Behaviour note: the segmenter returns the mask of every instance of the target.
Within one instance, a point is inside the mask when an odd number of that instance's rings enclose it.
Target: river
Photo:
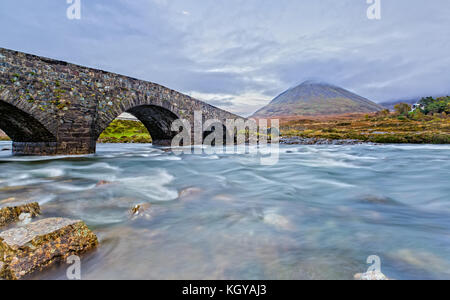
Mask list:
[[[450,145],[406,145],[302,146],[280,146],[280,161],[272,166],[263,166],[254,154],[178,155],[148,145],[99,144],[97,154],[77,157],[13,157],[9,151],[0,151],[0,200],[14,197],[18,200],[32,200],[40,203],[45,217],[59,216],[84,220],[99,238],[100,245],[98,249],[82,257],[82,279],[352,279],[354,274],[367,271],[366,258],[371,255],[379,255],[383,274],[395,279],[450,279]],[[67,265],[62,264],[35,275],[32,279],[65,279]],[[148,203],[152,206],[141,216],[130,218],[129,210],[135,205]],[[0,142],[0,149],[11,147],[9,142]]]

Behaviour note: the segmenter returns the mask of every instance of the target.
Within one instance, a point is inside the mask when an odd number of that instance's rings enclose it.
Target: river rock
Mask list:
[[[40,207],[38,203],[34,202],[35,203],[21,204],[23,205],[10,206],[0,207],[0,227],[4,227],[20,220],[20,216],[23,214],[29,214],[31,218],[33,218],[40,214]]]
[[[100,181],[96,184],[96,187],[99,187],[112,184],[113,183],[108,181],[102,180]]]
[[[145,217],[146,219],[150,219],[151,217],[150,212],[151,204],[149,203],[145,203],[143,204],[135,205],[130,211],[130,215],[132,220],[134,220],[141,217]]]
[[[268,211],[270,212],[265,213],[263,219],[264,222],[277,228],[277,229],[290,231],[294,230],[294,227],[290,221],[290,220],[285,217],[274,212]]]
[[[292,137],[281,137],[280,140],[280,144],[295,145],[350,145],[371,144],[375,144],[373,143],[369,143],[358,140],[347,139],[339,140],[335,140],[320,138],[306,138],[298,136],[294,136]]]
[[[72,255],[78,255],[96,247],[98,243],[97,237],[88,228],[84,222],[77,220],[73,220],[62,218],[50,218],[37,221],[22,227],[11,229],[0,233],[0,261],[2,265],[0,269],[0,277],[9,280],[17,280],[36,271],[40,270],[56,262],[63,261]]]

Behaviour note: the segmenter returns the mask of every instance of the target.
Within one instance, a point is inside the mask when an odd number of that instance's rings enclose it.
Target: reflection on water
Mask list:
[[[367,269],[366,258],[370,255],[379,255],[382,260],[382,272],[392,279],[450,279],[450,192],[449,177],[450,173],[449,146],[413,145],[359,146],[280,146],[280,163],[274,166],[261,166],[258,157],[243,154],[193,155],[177,156],[149,145],[98,145],[98,154],[89,156],[41,158],[13,157],[6,151],[0,152],[0,200],[9,198],[33,200],[42,204],[43,217],[61,216],[85,220],[98,236],[101,244],[97,251],[82,257],[82,275],[84,279],[348,279]],[[65,279],[65,266],[61,265],[34,277]],[[145,217],[130,218],[129,210],[137,204],[151,203]],[[10,144],[0,142],[0,149]]]

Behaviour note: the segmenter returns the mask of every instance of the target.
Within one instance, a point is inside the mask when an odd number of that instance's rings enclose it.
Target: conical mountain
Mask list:
[[[330,84],[311,81],[307,81],[299,85],[284,92],[271,101],[270,104],[257,111],[253,116],[254,117],[295,116],[312,116],[357,113],[365,113],[376,112],[384,109],[382,106],[342,88]]]

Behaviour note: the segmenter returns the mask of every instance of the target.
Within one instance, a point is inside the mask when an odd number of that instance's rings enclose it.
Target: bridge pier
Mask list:
[[[168,147],[171,146],[172,142],[172,140],[166,139],[163,140],[153,140],[152,143],[154,146]]]
[[[13,140],[12,147],[12,151],[13,155],[24,156],[43,156],[66,155],[82,155],[95,153],[96,147],[96,143],[76,142],[14,142]]]

